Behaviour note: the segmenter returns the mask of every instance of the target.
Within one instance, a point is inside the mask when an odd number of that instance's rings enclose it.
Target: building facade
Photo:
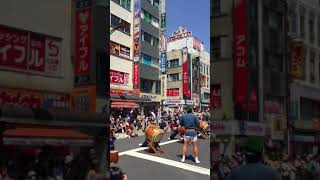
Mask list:
[[[319,1],[313,0],[308,0],[304,1],[300,0],[288,0],[288,11],[289,29],[288,36],[290,37],[289,41],[290,53],[289,61],[290,73],[290,115],[291,135],[293,150],[300,152],[307,152],[311,153],[315,144],[319,141],[319,128],[318,124],[320,116],[320,68],[320,6]]]
[[[211,6],[211,62],[212,66],[211,73],[211,102],[213,119],[217,121],[217,126],[213,129],[218,134],[231,134],[235,136],[230,139],[235,142],[237,135],[247,135],[266,136],[276,141],[283,141],[285,137],[285,132],[287,120],[287,100],[286,35],[286,2],[269,0],[264,1],[246,0],[213,0]],[[278,37],[275,41],[273,37]]]
[[[173,33],[173,35],[167,39],[167,67],[166,74],[167,78],[166,89],[166,98],[163,102],[164,105],[170,107],[182,107],[186,105],[192,105],[193,107],[205,110],[209,107],[209,99],[210,90],[209,86],[210,80],[210,60],[209,53],[206,52],[203,44],[199,40],[192,36],[192,32],[186,31],[183,27],[179,27],[177,31]]]

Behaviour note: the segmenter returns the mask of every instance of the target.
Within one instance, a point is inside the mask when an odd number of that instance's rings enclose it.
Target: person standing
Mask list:
[[[197,129],[198,129],[200,125],[199,120],[197,116],[193,114],[192,109],[192,107],[188,107],[190,108],[187,108],[187,114],[183,115],[181,118],[180,125],[185,127],[184,144],[183,142],[182,153],[182,157],[181,161],[184,162],[185,162],[185,158],[187,149],[187,145],[191,142],[192,143],[195,157],[195,161],[198,165],[200,162],[198,156],[197,134]]]

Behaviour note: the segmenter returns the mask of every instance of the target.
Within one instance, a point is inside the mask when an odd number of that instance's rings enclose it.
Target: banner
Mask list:
[[[221,109],[222,105],[221,94],[221,85],[219,84],[213,84],[213,86],[212,84],[210,88],[211,92],[210,94],[211,98],[210,100],[211,106],[210,104],[211,108],[216,109]]]
[[[189,83],[188,65],[188,50],[189,49],[185,48],[183,50],[183,60],[182,64],[183,68],[182,66],[183,72],[183,96],[186,97],[186,98],[191,96],[191,93],[188,87]]]
[[[29,32],[29,31],[18,30],[10,27],[0,26],[0,69],[16,71],[35,74],[42,75],[57,77],[61,77],[61,54],[62,48],[60,39],[41,34]]]
[[[161,53],[160,58],[160,63],[159,61],[160,67],[160,72],[165,73],[166,71],[166,64],[167,58],[166,57],[166,53]]]
[[[119,72],[121,71],[110,70],[110,83],[112,84],[125,85],[125,86],[129,85],[129,73]]]
[[[167,89],[167,96],[179,96],[179,88],[174,88],[172,89]]]
[[[119,44],[115,42],[111,41],[110,42],[110,54],[124,58],[129,59],[130,59],[130,48],[127,47]]]
[[[75,76],[78,77],[82,77],[80,81],[75,83],[88,83],[90,79],[91,48],[92,32],[92,15],[91,8],[90,4],[86,4],[89,6],[78,6],[76,12],[76,19],[75,23],[76,25],[75,29],[76,33],[75,42]],[[81,1],[86,2],[88,1],[82,0],[78,0],[78,5]]]
[[[59,110],[70,111],[71,105],[71,99],[69,94],[56,93],[52,92],[45,92],[33,90],[19,89],[4,88],[0,88],[0,106],[5,105],[9,105],[17,107],[32,108],[41,108],[49,110]]]
[[[246,100],[248,95],[248,70],[247,63],[248,65],[247,38],[247,15],[246,0],[236,0],[234,12],[234,23],[235,21],[234,29],[234,38],[235,36],[234,43],[235,50],[234,65],[234,92],[235,104],[239,104],[242,105],[246,104]]]
[[[139,69],[140,51],[140,28],[141,10],[141,0],[135,0],[134,9],[134,24],[133,22],[134,28],[133,38],[134,40],[134,53],[133,57],[134,61],[133,72],[133,88],[135,89],[139,89]],[[138,93],[134,93],[134,95],[139,96]]]
[[[295,46],[291,48],[291,59],[290,70],[290,74],[292,79],[302,79],[304,78],[305,64],[304,60],[305,58],[304,50],[302,46],[303,45],[295,45]]]

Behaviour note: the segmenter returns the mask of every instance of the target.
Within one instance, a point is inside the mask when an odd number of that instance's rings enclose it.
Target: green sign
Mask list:
[[[162,30],[166,29],[166,13],[162,13],[164,14],[161,14],[161,28]]]

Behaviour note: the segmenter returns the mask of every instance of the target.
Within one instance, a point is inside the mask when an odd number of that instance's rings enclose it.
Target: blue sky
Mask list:
[[[210,49],[210,0],[166,0],[167,22],[167,30],[166,32],[167,36],[171,36],[173,32],[177,30],[180,25],[184,26],[188,31],[192,31],[193,35],[199,39],[199,40],[203,41],[206,49],[208,52]]]

